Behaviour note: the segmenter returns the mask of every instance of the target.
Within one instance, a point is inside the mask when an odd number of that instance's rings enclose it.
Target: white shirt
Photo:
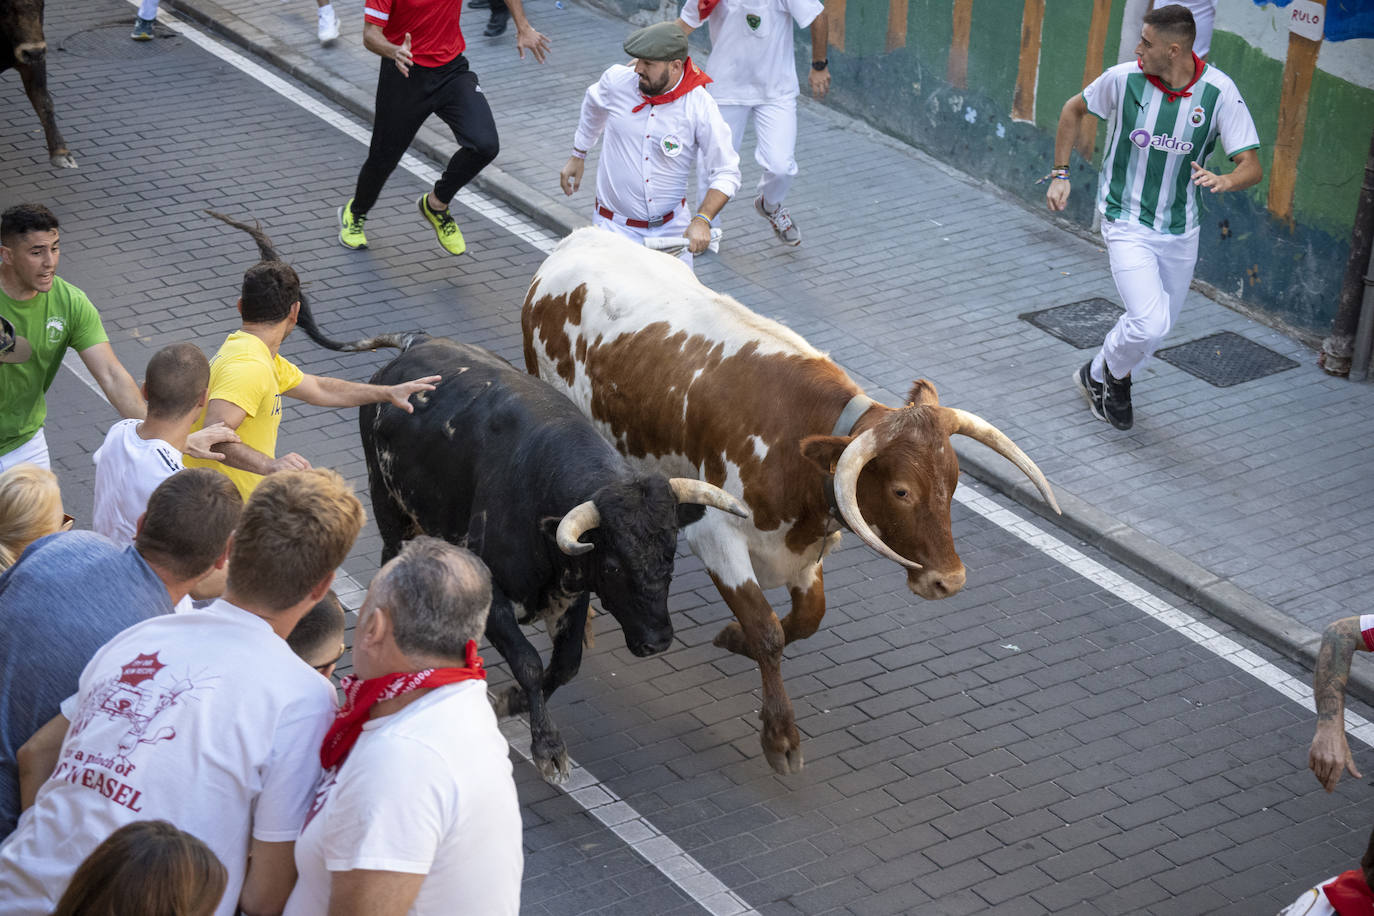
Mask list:
[[[457,912],[495,916],[518,915],[523,864],[521,819],[507,742],[500,733],[482,681],[465,681],[438,688],[392,715],[368,721],[344,764],[326,775],[295,849],[298,878],[284,916],[321,916],[329,911],[331,873],[365,869],[426,875],[409,916],[448,916]]]
[[[114,424],[93,457],[96,467],[92,529],[123,546],[133,544],[137,519],[143,514],[152,491],[168,477],[183,469],[180,452],[169,443],[160,439],[142,439],[137,432],[141,419],[127,419]]]
[[[631,110],[645,100],[639,89],[639,78],[631,67],[614,64],[586,91],[573,146],[589,151],[605,130],[605,138],[597,174],[597,200],[621,217],[646,220],[672,213],[686,196],[688,180],[700,156],[710,186],[733,198],[741,183],[738,155],[734,152],[730,132],[710,94],[698,88],[665,105],[646,105],[637,112]]]
[[[705,69],[714,81],[706,88],[720,105],[758,105],[768,101],[797,97],[799,90],[793,36],[793,24],[806,29],[823,11],[821,0],[720,0],[707,20],[712,47]],[[685,0],[679,17],[688,25],[695,28],[702,26],[697,0]]]
[[[216,916],[232,916],[237,909],[251,837],[266,842],[294,841],[303,824],[320,770],[318,756],[322,736],[334,717],[334,691],[328,682],[296,656],[265,620],[220,600],[201,611],[157,617],[121,632],[96,654],[81,675],[78,694],[63,703],[63,714],[72,721],[55,771],[0,849],[0,900],[6,913],[50,913],[80,862],[114,830],[135,820],[163,818],[207,843],[227,869],[228,882]]]

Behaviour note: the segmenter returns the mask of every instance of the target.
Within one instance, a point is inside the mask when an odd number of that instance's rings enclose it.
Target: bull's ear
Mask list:
[[[682,529],[702,519],[706,512],[706,506],[700,504],[686,503],[678,503],[676,509],[678,529]]]
[[[812,435],[801,440],[800,448],[802,455],[820,469],[824,474],[833,475],[835,467],[846,446],[852,441],[853,437]]]
[[[939,406],[939,398],[937,390],[933,383],[925,379],[919,379],[914,382],[907,401],[908,406],[915,406],[922,405]]]

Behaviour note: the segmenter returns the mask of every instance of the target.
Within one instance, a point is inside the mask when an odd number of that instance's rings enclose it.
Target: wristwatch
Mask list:
[[[812,60],[811,65],[812,69],[816,71],[821,71],[826,69],[828,65],[828,57],[827,59],[817,60]]]

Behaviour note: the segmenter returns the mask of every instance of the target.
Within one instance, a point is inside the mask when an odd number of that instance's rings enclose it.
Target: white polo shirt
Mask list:
[[[806,29],[823,11],[821,0],[720,0],[707,19],[712,47],[705,69],[714,81],[706,88],[720,105],[758,105],[768,101],[795,97],[800,93],[794,51],[793,24]],[[679,15],[693,29],[703,25],[696,0],[686,0]]]

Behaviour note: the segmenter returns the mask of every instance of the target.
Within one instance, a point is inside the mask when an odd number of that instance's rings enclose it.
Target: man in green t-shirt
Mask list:
[[[0,316],[6,320],[0,326],[0,472],[22,462],[51,467],[43,428],[46,415],[45,396],[69,348],[76,351],[112,405],[125,418],[144,418],[147,407],[136,382],[120,363],[109,343],[98,312],[82,291],[56,276],[59,257],[58,219],[44,205],[19,204],[0,213]]]

